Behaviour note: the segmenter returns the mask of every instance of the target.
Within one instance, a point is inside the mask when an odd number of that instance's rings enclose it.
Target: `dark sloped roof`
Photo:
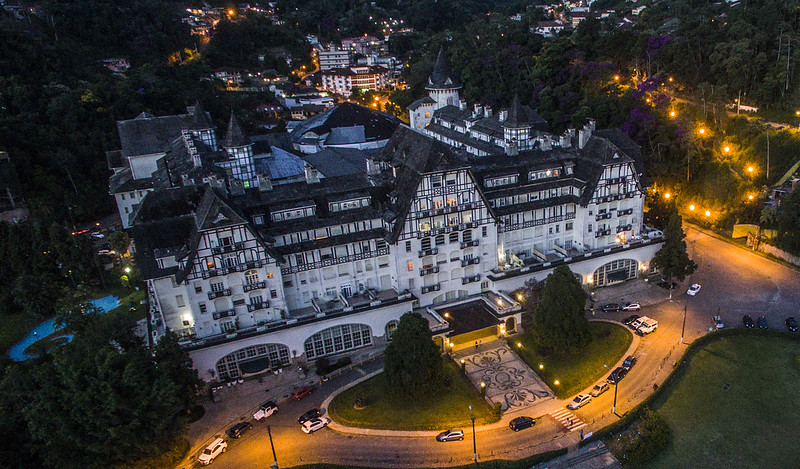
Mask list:
[[[617,164],[634,161],[627,154],[615,145],[609,139],[592,134],[585,147],[581,150],[578,163],[575,170],[575,176],[587,182],[586,186],[581,196],[580,202],[584,207],[588,204],[592,196],[603,173],[602,166],[609,164]]]
[[[340,127],[331,129],[331,131],[325,141],[325,145],[343,145],[363,143],[366,142],[366,139],[364,126],[360,125],[356,125],[351,127]]]
[[[508,127],[531,127],[543,129],[547,124],[546,120],[539,115],[536,111],[527,106],[522,106],[517,95],[515,95],[511,106],[508,111],[508,116],[505,122],[503,122],[503,126]]]
[[[413,111],[425,104],[435,104],[436,102],[434,99],[429,96],[427,96],[422,98],[415,101],[409,105],[407,109]]]
[[[135,190],[141,190],[148,189],[153,187],[153,178],[133,179],[131,168],[125,168],[113,174],[110,178],[109,188],[109,193],[113,195],[114,194],[127,192]]]
[[[393,183],[393,190],[390,195],[395,201],[384,217],[394,225],[390,237],[391,243],[396,240],[403,228],[403,223],[408,213],[419,184],[424,174],[441,170],[452,169],[468,166],[464,154],[457,153],[449,146],[421,133],[416,132],[403,124],[398,129],[383,149],[381,155],[381,160],[388,161],[396,168],[396,177]]]
[[[641,147],[619,128],[607,129],[598,130],[593,133],[607,139],[633,159],[636,171],[639,176],[639,181],[643,188],[649,187],[649,180],[646,175],[644,158],[641,151]]]
[[[326,177],[336,177],[351,174],[364,174],[366,171],[366,162],[367,158],[378,154],[381,150],[362,150],[347,148],[329,148],[320,152],[304,156],[303,159],[316,168]]]
[[[290,134],[291,141],[296,143],[300,142],[307,132],[313,132],[320,136],[328,134],[335,128],[363,126],[364,130],[364,135],[367,141],[385,140],[390,137],[401,121],[394,116],[367,108],[353,103],[346,102],[340,104],[325,112],[316,115],[302,122]]]
[[[268,174],[273,181],[301,176],[304,174],[305,163],[303,159],[291,152],[273,146],[268,156],[259,158],[255,160],[256,167],[258,174]]]
[[[156,117],[146,113],[142,113],[134,119],[117,122],[118,132],[120,139],[123,157],[128,157],[153,154],[163,152],[166,146],[174,139],[181,135],[181,130],[191,128],[193,118],[191,114]]]
[[[429,78],[429,82],[425,89],[460,89],[462,86],[460,82],[455,78],[451,71],[447,57],[442,47],[440,48],[434,68]]]
[[[225,148],[230,148],[243,147],[251,144],[252,143],[242,130],[237,118],[232,110],[224,145]]]

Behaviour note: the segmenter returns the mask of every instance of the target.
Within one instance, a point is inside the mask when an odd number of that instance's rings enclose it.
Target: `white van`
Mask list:
[[[645,335],[655,331],[658,326],[658,322],[650,318],[644,317],[640,319],[640,323],[637,328],[637,332],[642,335]]]

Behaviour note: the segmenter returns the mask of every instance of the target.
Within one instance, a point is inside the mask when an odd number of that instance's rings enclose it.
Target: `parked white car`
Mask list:
[[[566,407],[571,410],[575,410],[587,404],[592,400],[592,396],[588,394],[580,394],[574,398]]]
[[[198,458],[198,462],[204,465],[210,465],[216,457],[227,450],[227,442],[221,438],[217,438],[210,444],[204,449]]]
[[[307,421],[302,424],[302,431],[308,434],[312,433],[327,426],[332,420],[328,418],[323,417],[321,418],[315,418]]]
[[[687,295],[693,296],[697,294],[700,290],[702,285],[698,284],[692,284],[687,291]]]
[[[277,404],[273,401],[266,401],[260,405],[258,410],[253,414],[253,418],[258,421],[266,418],[277,412],[278,408]]]

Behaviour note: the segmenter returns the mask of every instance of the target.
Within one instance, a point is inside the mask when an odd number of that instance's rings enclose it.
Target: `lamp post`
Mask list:
[[[267,425],[267,428],[271,447],[273,456],[274,462],[270,467],[273,469],[278,469],[278,466],[277,459],[271,433],[270,425]]]
[[[687,303],[684,307],[684,311],[681,336],[680,343],[681,344],[683,344],[685,328],[686,319],[688,303],[688,299],[687,298]]]
[[[618,380],[615,380],[614,385],[615,390],[614,393],[614,399],[612,407],[612,414],[616,415],[616,411],[617,393],[617,388]],[[608,369],[610,369],[607,364],[603,365]]]
[[[473,459],[475,463],[476,465],[477,463],[477,452],[476,445],[475,424],[475,420],[472,407],[473,406],[469,405],[470,415],[471,420],[472,424],[473,444]]]

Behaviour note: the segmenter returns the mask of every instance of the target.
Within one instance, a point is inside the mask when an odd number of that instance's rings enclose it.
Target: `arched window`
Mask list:
[[[396,329],[398,324],[398,320],[391,320],[386,324],[385,329],[386,338],[387,340],[391,340],[393,334]]]
[[[315,334],[305,341],[304,348],[307,359],[317,358],[368,346],[372,344],[372,333],[368,326],[361,324],[345,324],[326,329]]]
[[[237,378],[248,371],[248,365],[254,371],[289,365],[289,350],[287,346],[282,344],[258,344],[240,349],[225,356],[218,361],[216,366],[218,377],[221,380]],[[244,368],[239,366],[245,364]]]
[[[245,274],[245,278],[246,284],[251,285],[257,283],[259,280],[258,270],[248,270]]]

